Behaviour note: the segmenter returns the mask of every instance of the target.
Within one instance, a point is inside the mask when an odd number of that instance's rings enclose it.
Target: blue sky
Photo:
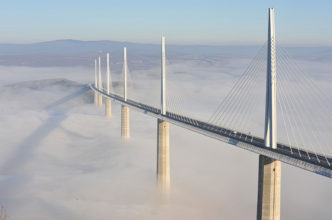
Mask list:
[[[285,44],[332,45],[332,19],[330,15],[332,10],[332,0],[311,1],[307,0],[203,0],[121,0],[53,0],[0,0],[1,5],[0,22],[2,33],[0,37],[0,42],[23,43],[45,41],[60,39],[96,40],[109,40],[156,43],[160,41],[160,36],[164,33],[168,42],[176,44],[262,44],[266,41],[267,13],[270,6],[276,8],[277,35],[278,41]]]

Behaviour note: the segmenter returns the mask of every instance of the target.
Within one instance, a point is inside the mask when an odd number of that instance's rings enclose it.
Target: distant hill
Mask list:
[[[102,56],[103,60],[107,51],[111,53],[111,63],[121,63],[123,55],[123,47],[127,47],[128,55],[128,61],[133,63],[139,66],[140,63],[148,64],[160,62],[160,45],[156,44],[146,44],[126,42],[110,41],[90,41],[68,40],[57,40],[55,41],[27,44],[0,44],[0,65],[31,66],[89,66],[93,65],[93,60],[98,56]],[[196,60],[194,61],[204,60],[209,62],[209,59],[218,59],[233,56],[253,56],[259,47],[255,46],[215,46],[193,45],[167,45],[167,58],[170,60]]]
[[[127,42],[113,41],[109,40],[99,41],[87,41],[73,40],[69,39],[67,40],[58,40],[45,42],[26,44],[0,44],[0,55],[13,55],[36,54],[53,54],[51,55],[60,54],[68,54],[66,55],[75,54],[104,52],[122,51],[124,46],[131,50],[136,50],[155,51],[160,50],[160,44],[147,44]],[[198,53],[196,52],[211,53],[213,52],[218,53],[222,53],[240,50],[247,52],[258,47],[254,45],[252,46],[239,46],[235,45],[227,46],[196,45],[167,45],[167,49],[185,52]]]
[[[37,54],[53,54],[51,55],[60,54],[76,54],[97,52],[108,51],[110,52],[120,50],[125,46],[132,48],[142,48],[149,49],[151,48],[156,49],[157,45],[147,44],[142,44],[125,42],[111,41],[90,41],[68,40],[56,40],[54,41],[42,42],[38,43],[24,44],[0,44],[0,55],[14,55]]]

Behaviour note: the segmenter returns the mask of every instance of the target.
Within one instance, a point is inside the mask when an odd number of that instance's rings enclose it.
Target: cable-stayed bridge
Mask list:
[[[270,148],[265,148],[264,139],[259,137],[222,127],[199,120],[183,115],[167,111],[166,114],[161,114],[161,109],[129,99],[124,100],[124,98],[116,94],[108,93],[104,90],[99,90],[92,85],[90,85],[91,89],[108,99],[112,99],[120,104],[144,113],[151,116],[171,123],[219,140],[259,154],[264,155],[269,157],[306,170],[325,176],[332,178],[332,157],[328,157],[314,152],[309,152],[303,149],[292,149],[292,147],[286,144],[278,143],[276,149]]]
[[[274,9],[269,9],[268,41],[262,48],[244,73],[208,120],[199,120],[184,113],[168,109],[168,104],[175,103],[167,94],[166,87],[166,61],[165,38],[162,36],[161,57],[161,99],[159,108],[128,97],[128,76],[127,51],[124,47],[123,80],[123,95],[119,95],[112,87],[109,60],[109,53],[107,57],[106,88],[103,87],[101,69],[101,59],[95,61],[95,84],[90,86],[95,93],[95,104],[102,105],[105,98],[105,115],[111,118],[111,100],[122,105],[121,116],[121,134],[123,138],[130,138],[130,122],[129,108],[133,109],[158,119],[157,124],[157,181],[162,191],[167,192],[170,186],[169,143],[169,123],[173,124],[222,141],[243,149],[259,154],[259,167],[257,219],[280,219],[280,194],[281,162],[321,175],[332,178],[332,155],[323,151],[319,133],[315,125],[325,120],[318,114],[319,121],[311,118],[316,115],[308,106],[303,99],[310,99],[310,94],[318,94],[318,90],[313,84],[301,71],[292,71],[297,68],[296,64],[290,63],[286,53],[276,47],[275,36]],[[233,127],[233,123],[243,124],[251,117],[250,113],[254,111],[256,106],[254,102],[255,98],[250,92],[252,87],[257,87],[257,82],[262,81],[259,77],[259,72],[265,72],[265,115],[264,138]],[[277,109],[280,110],[285,135],[289,143],[277,141]],[[326,102],[325,97],[313,96],[313,100],[308,103],[324,109]],[[306,139],[313,139],[316,147],[306,146]],[[289,87],[295,89],[287,93],[287,86],[288,82],[295,82]],[[299,96],[300,91],[305,91],[305,98]],[[284,64],[278,68],[276,64]],[[298,74],[291,75],[290,72],[294,72]],[[327,116],[327,120],[331,119]]]

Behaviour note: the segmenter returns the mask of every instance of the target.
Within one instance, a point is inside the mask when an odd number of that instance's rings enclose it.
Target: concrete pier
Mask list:
[[[259,155],[259,165],[258,188],[258,197],[257,216],[257,220],[280,220],[280,203],[281,181],[281,162],[262,155]]]
[[[169,122],[161,121],[163,120],[158,119],[157,122],[157,180],[158,188],[163,192],[169,192],[170,186],[170,164],[169,143]]]
[[[105,102],[105,115],[107,118],[111,118],[111,100],[110,99],[106,99]]]
[[[99,100],[98,105],[101,106],[103,105],[103,97],[100,93],[99,96]]]
[[[121,111],[121,136],[126,139],[129,138],[130,138],[130,120],[129,107],[125,106],[122,106]]]
[[[99,96],[97,92],[94,92],[94,104],[97,105],[98,105],[99,101]]]

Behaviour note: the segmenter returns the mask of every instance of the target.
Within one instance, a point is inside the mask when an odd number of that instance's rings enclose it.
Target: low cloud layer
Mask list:
[[[0,161],[0,202],[5,208],[11,219],[81,219],[181,219],[255,219],[256,215],[258,156],[232,146],[172,125],[170,129],[171,163],[171,194],[168,201],[160,200],[156,188],[156,119],[131,110],[131,140],[123,141],[120,136],[120,105],[113,103],[113,117],[109,119],[104,118],[104,108],[93,106],[92,93],[87,90],[85,84],[93,80],[93,68],[60,68],[0,67],[2,75],[0,93],[1,148]],[[211,115],[217,104],[214,100],[221,100],[250,61],[250,59],[242,58],[210,65],[203,65],[197,62],[173,63],[168,66],[169,76],[169,87],[174,96],[180,91],[186,99],[182,110],[192,115],[205,119]],[[331,205],[332,196],[330,179],[313,174],[306,171],[283,164],[282,169],[282,184],[281,219],[328,219],[332,216]],[[159,66],[155,65],[143,70],[130,67],[131,73],[129,97],[155,105],[159,105]],[[332,66],[321,66],[320,75],[327,78],[327,88],[331,88],[331,77],[325,74]],[[114,81],[121,81],[120,71],[114,71]],[[116,92],[121,93],[121,87],[117,87]],[[150,96],[144,96],[150,90]]]

